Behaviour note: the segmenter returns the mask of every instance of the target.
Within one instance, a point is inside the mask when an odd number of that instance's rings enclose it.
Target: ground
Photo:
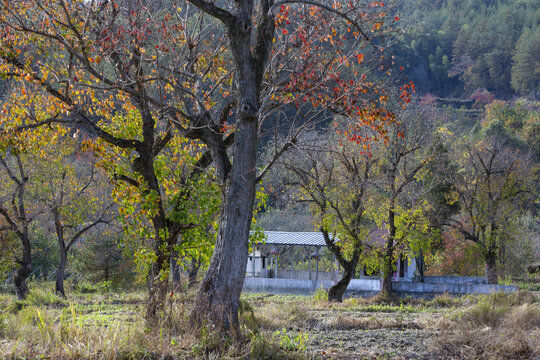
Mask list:
[[[53,283],[31,284],[31,296],[21,303],[11,294],[0,294],[0,359],[38,358],[53,359],[142,359],[257,359],[261,358],[318,359],[529,359],[540,358],[540,306],[538,294],[526,291],[508,295],[500,294],[455,298],[444,295],[431,300],[403,299],[368,299],[350,298],[339,304],[324,301],[325,294],[322,290],[311,296],[275,295],[249,293],[243,294],[241,308],[242,333],[235,339],[225,337],[209,325],[195,331],[188,326],[188,314],[194,298],[194,291],[172,294],[159,324],[150,328],[143,319],[145,293],[141,290],[125,291],[80,286],[71,288],[66,300],[52,294]]]

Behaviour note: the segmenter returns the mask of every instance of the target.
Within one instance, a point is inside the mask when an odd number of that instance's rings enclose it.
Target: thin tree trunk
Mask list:
[[[160,314],[164,311],[164,306],[169,286],[168,282],[173,241],[173,237],[164,238],[165,234],[169,232],[169,224],[166,217],[161,197],[159,195],[156,202],[157,212],[151,219],[154,232],[154,253],[156,256],[156,260],[151,267],[148,280],[149,290],[149,294],[146,312],[146,319],[153,324],[158,319]],[[152,155],[154,138],[153,134],[154,130],[154,120],[147,112],[143,105],[145,116],[143,116],[145,124],[143,133],[145,138],[144,147],[138,150],[140,157],[134,160],[132,164],[133,168],[141,175],[148,186],[148,193],[152,191],[160,195],[161,191],[159,184],[154,168],[154,160]]]
[[[392,272],[391,272],[384,275],[381,289],[381,293],[391,294],[393,292],[392,285],[392,280],[393,276]]]
[[[64,283],[65,273],[65,268],[67,260],[67,251],[64,236],[64,230],[61,224],[60,216],[58,208],[54,207],[50,210],[52,210],[54,220],[58,246],[60,255],[60,261],[57,269],[56,276],[55,291],[59,296],[65,297]],[[62,201],[59,202],[62,203]]]
[[[21,261],[19,266],[15,273],[14,278],[14,284],[16,295],[19,300],[24,300],[29,293],[29,289],[26,283],[26,280],[30,275],[32,271],[32,267],[30,254],[23,250],[23,260]]]
[[[485,259],[486,263],[486,275],[488,282],[488,284],[498,284],[498,280],[497,265],[495,253],[489,252],[486,255]]]
[[[390,204],[390,208],[388,214],[388,218],[389,234],[387,239],[386,250],[384,261],[383,276],[383,280],[381,288],[381,292],[389,295],[393,293],[392,284],[394,252],[394,240],[396,232],[395,220],[394,199],[392,199]]]
[[[388,238],[386,246],[386,253],[384,259],[383,276],[383,280],[381,288],[381,293],[390,295],[393,291],[392,287],[393,273],[394,272],[393,241],[392,231],[391,230]],[[391,224],[389,228],[392,228]]]
[[[342,250],[331,240],[327,231],[321,228],[321,232],[325,240],[328,249],[334,254],[334,259],[338,262],[337,269],[338,271],[340,265],[344,268],[343,276],[329,289],[328,298],[329,302],[335,301],[342,302],[343,295],[345,292],[350,282],[353,277],[361,255],[362,250],[358,243],[356,244],[351,258],[348,262],[343,256]]]
[[[60,249],[60,261],[57,270],[56,275],[56,279],[55,290],[57,294],[63,297],[65,297],[64,281],[65,277],[65,269],[67,261],[67,254],[65,249],[61,248]]]
[[[178,252],[173,252],[171,255],[171,265],[172,279],[174,290],[180,292],[182,289],[180,270],[180,267],[178,263],[178,256],[179,256]]]
[[[190,269],[188,271],[188,288],[190,288],[194,287],[197,282],[197,277],[199,269],[200,269],[201,263],[200,259],[193,257],[192,256]]]
[[[423,251],[420,251],[420,252],[419,256],[415,259],[418,270],[420,276],[419,280],[420,282],[424,282],[425,278],[424,280],[425,273],[424,275],[425,263]]]
[[[146,312],[146,319],[151,322],[153,322],[159,318],[164,309],[165,300],[168,292],[168,276],[164,276],[162,272],[169,264],[169,256],[160,250],[158,253],[156,250],[157,260],[152,264],[149,276],[149,295]]]

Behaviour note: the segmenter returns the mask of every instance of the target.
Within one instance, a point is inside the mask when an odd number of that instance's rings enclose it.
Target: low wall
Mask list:
[[[424,283],[449,284],[487,284],[487,279],[484,277],[460,276],[424,276]]]
[[[408,295],[413,296],[432,296],[445,293],[454,295],[477,294],[487,294],[495,292],[510,292],[517,291],[516,286],[482,284],[466,283],[435,283],[403,282],[392,282],[394,292],[404,296]],[[260,292],[276,294],[301,294],[305,295],[310,294],[318,288],[328,289],[332,286],[333,282],[328,280],[324,280],[316,282],[308,280],[264,278],[245,278],[244,283],[243,291],[252,292]],[[377,279],[352,279],[346,291],[350,295],[355,294],[363,296],[367,296],[372,295],[380,291],[381,282]]]
[[[392,286],[395,291],[399,293],[407,293],[438,294],[446,293],[455,295],[476,294],[487,294],[500,291],[508,293],[509,292],[517,291],[517,287],[505,285],[480,284],[466,283],[435,283],[403,282],[395,282]]]
[[[320,287],[320,282],[314,285],[314,281],[309,280],[265,278],[245,278],[244,280],[243,291],[252,292],[257,292],[277,294],[285,294],[306,295],[311,293],[316,289]]]
[[[310,272],[307,270],[293,270],[295,271],[287,270],[282,270],[278,268],[277,274],[276,278],[281,279],[293,279],[306,280],[310,280]],[[318,271],[318,280],[333,280],[335,275],[331,272],[326,272]],[[315,271],[311,271],[311,280],[315,279],[316,275]]]

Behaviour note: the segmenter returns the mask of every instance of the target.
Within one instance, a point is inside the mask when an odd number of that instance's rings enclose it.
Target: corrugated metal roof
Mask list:
[[[272,231],[265,231],[266,240],[265,243],[275,245],[288,245],[311,246],[326,246],[323,236],[321,232],[294,232]]]

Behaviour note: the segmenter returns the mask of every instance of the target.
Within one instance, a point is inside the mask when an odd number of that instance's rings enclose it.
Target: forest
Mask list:
[[[540,5],[537,0],[400,0],[390,1],[234,0],[12,0],[0,4],[0,358],[101,359],[283,359],[532,359],[540,353]],[[336,273],[333,283],[302,295],[251,292],[242,290],[257,253],[272,260],[270,267],[310,273],[316,259],[317,273]],[[414,282],[436,277],[480,279],[490,291],[460,296],[446,292],[419,297],[402,293],[395,277],[414,259]],[[265,231],[320,233],[325,245],[315,251],[266,244]],[[375,279],[381,288],[365,299],[347,287],[356,279]]]

